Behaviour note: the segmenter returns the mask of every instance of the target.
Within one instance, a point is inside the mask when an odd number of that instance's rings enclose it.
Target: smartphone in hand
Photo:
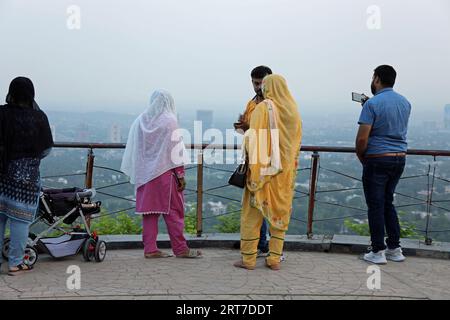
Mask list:
[[[354,101],[362,104],[362,105],[370,98],[365,95],[366,94],[361,94],[353,92],[352,93],[352,101]]]

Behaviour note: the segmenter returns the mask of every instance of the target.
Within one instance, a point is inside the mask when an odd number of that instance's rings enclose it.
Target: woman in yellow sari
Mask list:
[[[243,148],[248,164],[247,180],[242,202],[241,229],[241,249],[242,259],[234,264],[234,266],[252,270],[256,266],[257,246],[260,235],[260,229],[265,217],[269,223],[271,236],[269,243],[269,255],[266,259],[266,266],[274,270],[280,270],[280,257],[283,250],[284,238],[290,221],[302,132],[301,121],[296,102],[289,91],[285,79],[279,75],[269,75],[263,79],[263,93],[265,100],[257,105],[250,119],[250,128],[244,136]]]

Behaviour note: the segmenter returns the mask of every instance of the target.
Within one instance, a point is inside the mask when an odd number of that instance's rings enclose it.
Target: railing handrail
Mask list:
[[[71,142],[56,142],[53,147],[60,148],[71,148],[94,149],[124,149],[127,145],[124,143],[93,143]],[[308,145],[301,145],[301,151],[306,152],[319,152],[342,153],[356,153],[355,147],[320,146]],[[239,144],[186,144],[186,148],[191,149],[211,149],[234,150],[239,150],[242,146]],[[439,156],[450,157],[450,150],[440,150],[418,149],[408,149],[407,153],[408,155],[431,156],[437,157]]]
[[[320,166],[319,161],[320,153],[340,153],[355,154],[355,147],[319,146],[309,146],[301,145],[301,151],[306,152],[312,152],[310,171],[311,170],[309,191],[306,195],[309,197],[308,210],[307,233],[308,238],[312,238],[313,232],[314,211],[315,207],[317,190],[318,174]],[[126,143],[93,143],[71,142],[58,142],[53,144],[55,148],[77,148],[88,149],[88,155],[86,164],[85,181],[85,185],[88,189],[92,186],[94,163],[94,149],[125,149]],[[203,170],[208,167],[203,164],[204,152],[199,152],[197,156],[197,189],[195,193],[197,193],[197,220],[196,227],[198,236],[202,236],[203,228],[203,194],[209,194],[203,190]],[[428,197],[426,202],[427,208],[427,223],[425,232],[426,244],[431,244],[432,240],[429,236],[429,223],[431,216],[432,197],[434,188],[435,171],[435,167],[431,170],[432,167],[430,163],[428,175]],[[186,144],[187,149],[202,150],[208,149],[225,150],[237,150],[241,148],[241,144],[204,144]],[[408,149],[407,155],[428,156],[432,156],[435,162],[437,157],[450,157],[450,150]],[[430,173],[432,170],[432,177],[430,185]],[[331,171],[333,170],[325,169]]]

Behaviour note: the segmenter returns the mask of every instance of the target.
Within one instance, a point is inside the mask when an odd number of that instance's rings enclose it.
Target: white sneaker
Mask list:
[[[285,256],[283,252],[280,258],[280,262],[282,262],[286,261],[286,257]]]
[[[396,262],[402,262],[406,259],[402,252],[402,250],[399,246],[399,248],[393,249],[387,249],[385,254],[386,258],[387,259]]]
[[[376,264],[386,264],[387,262],[384,249],[381,251],[377,251],[379,252],[375,253],[372,251],[364,255],[363,258],[366,261]]]

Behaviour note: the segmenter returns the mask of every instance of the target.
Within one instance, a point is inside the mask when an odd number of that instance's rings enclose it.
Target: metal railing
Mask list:
[[[293,199],[308,198],[307,220],[292,219],[305,223],[308,238],[312,238],[314,222],[334,220],[366,215],[366,209],[320,200],[316,197],[321,193],[344,192],[360,190],[363,188],[346,188],[327,190],[320,190],[318,187],[320,170],[326,171],[361,182],[361,179],[320,165],[320,153],[332,153],[355,154],[355,149],[350,147],[302,146],[301,153],[308,152],[312,153],[310,167],[299,168],[298,171],[310,170],[309,187],[307,192],[296,190],[294,191],[302,195]],[[205,218],[203,214],[204,195],[213,196],[237,202],[241,200],[210,193],[212,191],[227,187],[229,185],[222,185],[207,189],[204,188],[204,169],[224,171],[230,173],[234,171],[211,167],[204,164],[203,150],[239,150],[241,145],[213,144],[193,144],[185,146],[189,149],[198,151],[196,164],[185,169],[189,170],[196,168],[197,189],[185,189],[191,195],[196,195],[196,232],[199,237],[203,234],[203,223]],[[427,197],[425,201],[417,197],[399,193],[395,194],[420,202],[402,206],[426,205],[427,215],[425,230],[417,230],[424,234],[427,245],[432,243],[430,232],[446,232],[450,230],[429,231],[432,208],[438,208],[450,214],[450,209],[436,205],[439,203],[450,202],[450,200],[434,200],[434,183],[438,180],[450,183],[450,180],[440,177],[436,175],[436,167],[430,165],[427,174],[402,177],[402,180],[421,177],[426,177],[428,181]],[[85,172],[61,176],[85,175],[85,188],[93,187],[94,168],[121,172],[115,168],[96,166],[94,160],[94,149],[124,149],[126,144],[118,143],[55,143],[54,148],[77,148],[88,149]],[[315,219],[314,215],[316,203],[320,203],[364,212],[357,215],[319,219]],[[432,157],[434,162],[439,157],[450,157],[450,150],[427,150],[411,149],[406,153],[410,156],[425,156]],[[109,187],[129,183],[124,182],[97,188],[97,192],[106,196],[129,201],[135,201],[109,193],[98,191]],[[118,212],[131,210],[135,207],[131,207],[108,213],[107,216]],[[230,214],[241,210],[233,210],[220,215]],[[43,179],[55,176],[48,176]]]

